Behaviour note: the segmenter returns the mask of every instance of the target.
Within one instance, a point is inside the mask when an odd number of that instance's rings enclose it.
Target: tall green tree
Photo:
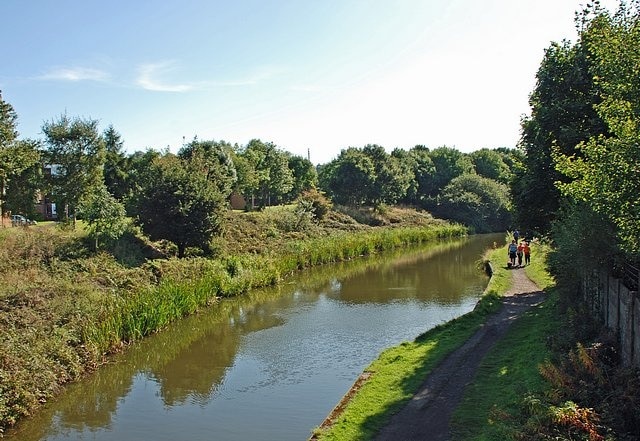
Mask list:
[[[41,161],[40,142],[32,140],[18,140],[3,153],[10,153],[11,160],[13,165],[12,170],[5,182],[5,195],[4,202],[7,210],[16,213],[22,213],[33,219],[37,215],[34,204],[45,188],[43,177],[43,165]]]
[[[545,51],[545,55],[536,76],[537,82],[534,90],[530,96],[531,115],[523,119],[520,147],[525,152],[524,167],[517,172],[512,186],[512,192],[518,215],[519,227],[542,232],[549,231],[552,221],[556,219],[561,197],[560,192],[554,183],[568,179],[556,170],[553,162],[552,153],[554,149],[566,155],[576,154],[576,146],[590,138],[607,132],[607,126],[597,112],[595,107],[601,100],[598,85],[594,83],[591,71],[593,59],[587,46],[581,41],[573,45],[565,41],[561,43],[554,43]]]
[[[4,222],[5,201],[7,197],[7,187],[9,183],[15,176],[20,174],[34,163],[34,157],[30,154],[29,150],[16,143],[18,133],[16,128],[17,124],[17,114],[10,103],[4,101],[0,92],[0,222]]]
[[[374,206],[384,203],[393,204],[405,197],[410,186],[413,176],[409,167],[404,165],[396,156],[389,155],[383,147],[375,144],[368,144],[361,151],[372,160],[375,171],[375,180],[368,196],[367,204]]]
[[[103,176],[104,174],[104,182],[109,193],[122,202],[129,193],[127,183],[129,164],[128,158],[124,151],[124,142],[120,134],[110,125],[103,132],[103,136],[105,147],[105,158]]]
[[[238,178],[232,155],[233,149],[232,145],[224,141],[199,141],[197,138],[185,146],[178,152],[178,156],[183,159],[190,161],[194,164],[197,162],[201,167],[201,173],[205,174],[208,180],[215,184],[221,193],[226,197],[230,195],[236,184]]]
[[[463,174],[451,180],[440,194],[440,203],[433,212],[440,217],[462,223],[473,228],[477,233],[505,231],[511,223],[512,207],[508,186],[491,179],[475,174]]]
[[[304,193],[317,188],[318,182],[318,174],[315,167],[311,161],[298,155],[288,155],[288,167],[291,171],[293,176],[293,182],[291,190],[285,196],[286,201],[294,201]]]
[[[288,165],[288,159],[286,154],[271,143],[265,143],[257,139],[250,141],[241,153],[245,160],[245,165],[249,166],[245,170],[247,180],[244,186],[246,192],[245,198],[253,201],[256,196],[260,200],[260,206],[267,206],[277,202],[293,188],[294,176]]]
[[[491,179],[504,184],[508,184],[511,180],[512,176],[512,172],[510,168],[504,160],[504,155],[498,151],[485,148],[469,153],[469,156],[474,166],[475,172],[479,175],[489,179]]]
[[[375,165],[372,159],[360,149],[351,147],[342,151],[338,157],[321,168],[319,178],[321,188],[335,203],[358,207],[367,203],[371,200],[375,185],[376,179]]]
[[[153,149],[149,149],[143,152],[137,151],[127,157],[128,166],[127,175],[125,181],[125,192],[127,196],[124,201],[125,207],[128,215],[135,216],[136,210],[137,198],[141,191],[149,185],[148,182],[151,178],[152,166],[155,160],[161,157],[169,152],[161,152]]]
[[[0,89],[0,148],[4,148],[8,146],[16,140],[18,136],[17,127],[17,114],[11,104],[5,101],[2,97],[2,92]]]
[[[52,167],[53,173],[49,176],[52,195],[59,205],[58,214],[66,218],[71,217],[75,228],[77,208],[82,198],[98,188],[103,183],[103,171],[105,152],[104,141],[98,131],[98,121],[79,118],[70,119],[67,115],[63,115],[57,120],[53,120],[44,124],[42,130],[45,136],[46,154],[46,159]]]
[[[105,185],[100,185],[80,202],[79,209],[83,219],[88,223],[88,229],[89,237],[94,240],[95,249],[98,250],[101,243],[104,244],[111,240],[116,240],[121,237],[126,230],[128,222],[126,216],[124,205],[120,202],[110,193]]]
[[[618,241],[624,253],[640,258],[640,247],[638,239],[640,235],[640,128],[640,4],[636,3],[634,8],[622,3],[618,11],[613,15],[594,1],[581,15],[582,24],[581,43],[590,54],[592,75],[601,96],[594,109],[609,130],[597,133],[577,146],[575,155],[556,149],[556,167],[570,179],[558,185],[561,191],[574,200],[587,205],[596,213],[604,217],[616,227]]]
[[[436,196],[455,178],[464,174],[475,173],[473,164],[468,156],[454,148],[443,146],[432,150],[429,154],[435,169],[428,196]]]
[[[210,242],[213,236],[221,231],[227,203],[219,188],[207,178],[206,174],[202,172],[202,164],[183,160],[171,154],[154,158],[134,199],[134,205],[137,221],[152,240],[166,239],[174,243],[178,251],[178,257],[184,257],[187,248],[192,247],[208,251]]]
[[[430,150],[426,147],[422,145],[416,145],[408,151],[408,155],[400,154],[400,156],[405,158],[403,162],[412,170],[413,178],[407,192],[406,201],[417,206],[424,206],[425,200],[428,199],[434,187],[435,166],[430,156]],[[394,151],[394,156],[399,157],[399,153]]]

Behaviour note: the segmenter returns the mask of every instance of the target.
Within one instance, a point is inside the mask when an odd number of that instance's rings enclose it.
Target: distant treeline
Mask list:
[[[222,141],[203,141],[195,138],[174,154],[166,150],[149,150],[127,154],[120,134],[111,125],[100,133],[97,121],[64,115],[43,124],[44,140],[19,139],[16,129],[17,116],[12,107],[0,98],[2,137],[0,141],[0,190],[2,211],[36,218],[54,214],[59,219],[75,223],[76,218],[88,220],[97,245],[124,232],[124,218],[134,219],[152,239],[168,239],[176,244],[181,255],[187,247],[205,243],[222,229],[223,214],[233,200],[235,207],[250,210],[298,201],[304,195],[311,200],[302,206],[334,203],[347,206],[380,208],[386,205],[402,204],[430,211],[435,216],[464,224],[477,232],[506,230],[511,224],[512,208],[509,185],[524,156],[514,149],[483,149],[467,154],[446,146],[430,149],[420,145],[409,149],[396,148],[390,153],[379,144],[345,148],[336,159],[316,167],[308,159],[293,155],[273,144],[256,139],[243,146]]]

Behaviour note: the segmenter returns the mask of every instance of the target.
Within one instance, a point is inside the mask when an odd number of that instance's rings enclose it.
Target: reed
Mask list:
[[[254,288],[273,285],[301,269],[333,262],[346,261],[382,251],[426,242],[433,239],[465,235],[464,227],[439,224],[425,226],[369,228],[346,223],[348,231],[333,227],[306,236],[297,232],[276,234],[277,238],[263,238],[264,225],[258,222],[252,229],[241,222],[246,216],[238,216],[238,239],[225,238],[227,245],[222,247],[218,258],[195,257],[184,259],[145,260],[149,255],[143,252],[133,262],[109,253],[90,254],[85,246],[83,233],[51,228],[1,232],[0,237],[0,348],[0,432],[54,396],[63,384],[75,380],[105,362],[105,354],[121,350],[126,344],[161,330],[180,318],[194,313],[225,297],[239,296]]]
[[[135,341],[164,328],[175,320],[193,313],[222,297],[230,297],[240,295],[252,288],[274,285],[287,275],[303,268],[345,260],[437,239],[463,235],[467,232],[463,227],[451,225],[426,228],[401,228],[357,234],[342,234],[331,237],[295,242],[286,253],[270,256],[254,255],[232,256],[213,261],[200,258],[156,264],[155,270],[161,275],[161,281],[156,287],[106,298],[100,314],[86,320],[82,333],[83,343],[95,348],[98,352],[107,352],[118,347],[124,342]]]

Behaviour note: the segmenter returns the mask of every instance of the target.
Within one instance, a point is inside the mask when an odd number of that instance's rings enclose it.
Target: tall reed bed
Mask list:
[[[252,288],[274,285],[287,275],[303,268],[346,260],[396,248],[464,235],[466,231],[465,227],[454,225],[389,229],[356,234],[345,234],[297,242],[291,245],[288,251],[269,256],[253,254],[227,257],[215,260],[200,258],[155,262],[150,269],[157,275],[159,282],[155,287],[134,292],[120,293],[105,297],[104,304],[97,315],[86,319],[82,335],[85,344],[100,352],[106,352],[122,343],[139,339],[165,327],[172,322],[214,302],[219,298],[239,295]]]

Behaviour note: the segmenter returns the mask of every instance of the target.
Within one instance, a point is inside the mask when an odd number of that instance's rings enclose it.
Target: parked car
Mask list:
[[[37,222],[33,220],[27,218],[21,215],[12,215],[11,218],[12,226],[16,226],[33,225],[37,224]]]

